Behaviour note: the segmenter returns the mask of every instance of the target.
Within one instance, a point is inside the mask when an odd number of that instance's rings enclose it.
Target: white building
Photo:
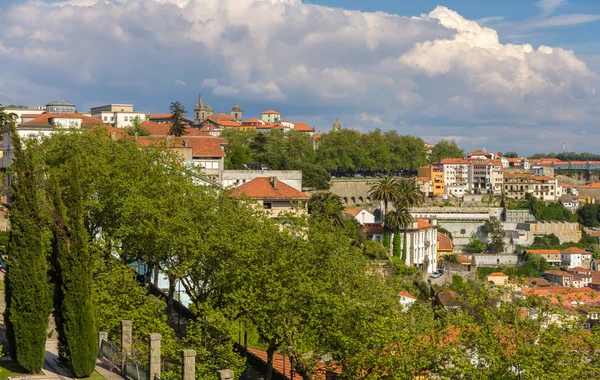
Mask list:
[[[433,225],[422,219],[417,219],[407,231],[407,252],[405,262],[406,266],[416,266],[422,269],[428,273],[432,273],[437,271],[437,231]],[[401,230],[401,246],[404,247],[404,232]]]
[[[475,194],[502,194],[503,174],[503,163],[499,160],[473,158],[469,158],[469,182],[471,192]]]
[[[58,114],[46,113],[25,122],[18,125],[16,129],[17,133],[21,139],[30,138],[36,138],[42,136],[48,136],[55,132],[56,128],[73,128],[77,129],[91,127],[102,124],[100,120],[76,113],[68,113]],[[9,128],[5,127],[3,131],[3,156],[2,167],[6,168],[12,163],[13,155],[13,148]]]
[[[110,104],[108,105],[91,108],[91,116],[101,120],[106,124],[119,128],[126,128],[131,126],[136,117],[141,121],[145,121],[147,117],[145,112],[137,112],[133,110],[133,105],[129,104]]]
[[[407,291],[399,291],[398,293],[400,304],[401,304],[403,308],[408,308],[413,304],[415,303],[417,299],[409,294]]]
[[[470,184],[469,177],[470,165],[469,160],[457,158],[446,158],[438,163],[432,164],[440,168],[444,175],[445,194],[455,197],[461,198],[469,192]]]
[[[590,263],[592,258],[592,253],[575,247],[571,247],[561,251],[561,261],[564,266],[571,268],[580,267],[589,268]]]
[[[345,213],[349,215],[355,220],[362,225],[368,224],[372,224],[376,223],[375,219],[375,215],[366,210],[362,208],[349,208],[344,210]]]
[[[277,177],[278,180],[300,191],[302,190],[302,171],[298,170],[225,170],[223,173],[223,179],[222,183],[223,187],[236,187],[259,177]]]

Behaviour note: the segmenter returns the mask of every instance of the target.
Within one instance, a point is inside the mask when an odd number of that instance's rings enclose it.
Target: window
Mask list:
[[[125,123],[126,122],[128,121],[128,117],[126,115],[124,118]]]
[[[263,208],[266,209],[272,209],[272,203],[270,202],[264,202],[263,204]]]
[[[114,116],[111,116],[110,119],[111,122],[115,121],[114,120]]]
[[[108,120],[107,116],[104,116],[103,119],[105,122]]]

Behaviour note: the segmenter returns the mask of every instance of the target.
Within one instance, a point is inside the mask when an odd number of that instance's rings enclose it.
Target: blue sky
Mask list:
[[[600,129],[600,1],[584,0],[499,1],[291,0],[97,0],[26,1],[0,0],[0,104],[42,105],[54,98],[73,101],[81,111],[104,103],[129,102],[138,109],[165,113],[171,101],[181,100],[190,111],[199,93],[217,111],[228,111],[236,101],[244,108],[244,118],[257,117],[262,110],[274,108],[291,121],[302,121],[322,131],[328,131],[337,116],[345,127],[366,131],[377,128],[422,136],[428,143],[450,138],[466,149],[510,150],[525,153],[559,151],[565,141],[569,150],[596,152]]]

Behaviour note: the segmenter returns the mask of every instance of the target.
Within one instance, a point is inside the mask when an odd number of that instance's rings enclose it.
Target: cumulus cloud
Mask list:
[[[329,130],[336,116],[351,126],[374,126],[435,138],[449,136],[465,145],[498,144],[509,148],[510,144],[527,142],[527,149],[544,150],[530,147],[544,131],[554,131],[559,141],[576,140],[576,132],[598,120],[598,76],[571,51],[556,47],[502,44],[496,31],[444,7],[437,7],[428,14],[412,17],[337,9],[290,0],[67,0],[57,4],[40,0],[13,5],[0,12],[3,30],[0,34],[0,83],[32,83],[31,89],[50,89],[61,97],[83,104],[96,99],[112,102],[117,95],[144,108],[167,104],[176,99],[192,103],[200,90],[212,105],[224,109],[239,101],[244,108],[244,115],[251,116],[267,108],[276,108],[285,115],[294,115],[296,121],[309,120],[318,129]],[[32,91],[16,86],[3,89],[0,102],[31,103]],[[562,3],[547,1],[539,3],[540,8],[551,13]],[[582,143],[592,149],[593,139],[589,134]],[[561,23],[560,19],[549,17],[546,22]],[[35,101],[44,94],[35,92]]]

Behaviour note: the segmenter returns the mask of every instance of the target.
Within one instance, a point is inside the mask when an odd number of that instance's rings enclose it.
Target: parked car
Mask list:
[[[443,275],[442,274],[442,273],[438,271],[434,272],[430,275],[430,277],[436,279],[434,278],[438,278]]]

